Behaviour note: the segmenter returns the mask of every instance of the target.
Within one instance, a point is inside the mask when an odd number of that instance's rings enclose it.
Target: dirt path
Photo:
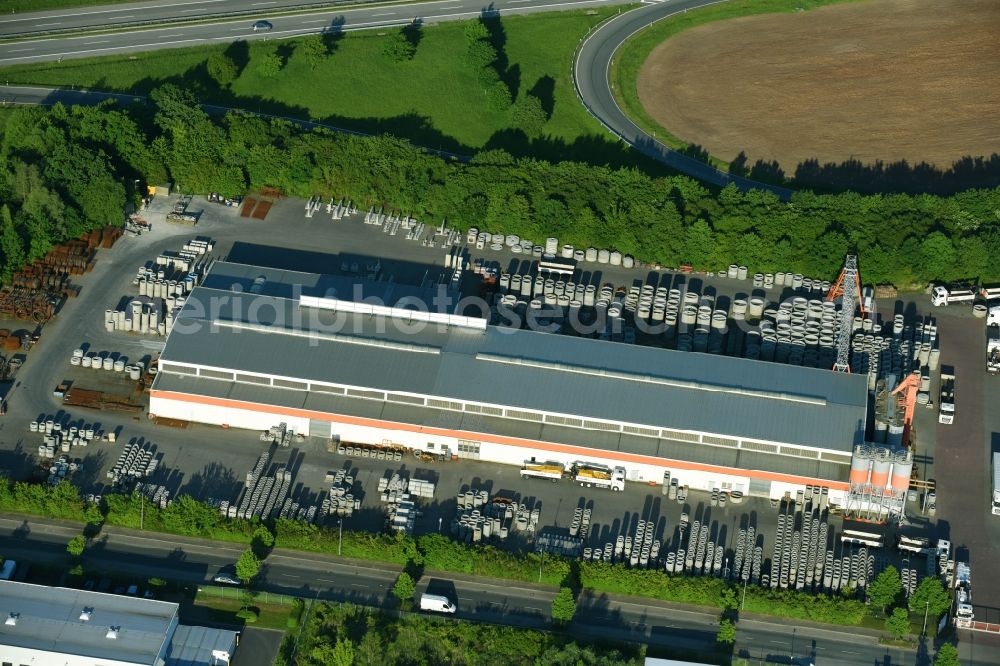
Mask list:
[[[906,160],[912,164],[928,162],[943,170],[963,156],[987,156],[1000,151],[1000,6],[997,0],[871,0],[805,12],[742,18],[709,24],[682,33],[657,47],[640,71],[638,94],[647,111],[664,127],[683,140],[700,145],[721,159],[732,160],[743,150],[751,162],[776,160],[789,175],[802,160],[841,161],[853,158],[864,163]]]

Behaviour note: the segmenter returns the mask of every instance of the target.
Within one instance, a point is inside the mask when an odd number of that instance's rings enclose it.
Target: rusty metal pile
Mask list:
[[[92,231],[78,239],[54,246],[44,257],[18,271],[13,275],[9,284],[0,289],[0,316],[42,324],[52,317],[56,303],[62,299],[76,296],[77,292],[70,284],[69,277],[83,274],[92,270],[95,250],[99,248],[110,248],[121,235],[120,228],[110,226]]]

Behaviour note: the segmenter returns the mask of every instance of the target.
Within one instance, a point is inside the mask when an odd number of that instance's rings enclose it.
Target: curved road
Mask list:
[[[789,199],[793,190],[725,173],[705,163],[681,154],[669,148],[645,132],[624,113],[615,100],[609,79],[609,70],[618,49],[630,37],[655,22],[685,11],[724,1],[720,0],[668,0],[663,2],[647,5],[620,15],[602,24],[583,40],[574,67],[574,78],[578,94],[590,113],[612,133],[644,154],[694,178],[720,186],[734,183],[742,190],[757,189],[771,191],[782,199]]]

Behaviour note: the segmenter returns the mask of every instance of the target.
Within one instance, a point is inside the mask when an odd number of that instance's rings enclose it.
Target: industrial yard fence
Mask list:
[[[205,585],[198,588],[198,596],[206,598],[215,598],[241,600],[241,595],[246,592],[245,588],[211,585]],[[251,591],[253,595],[253,601],[256,603],[278,605],[291,605],[297,597],[265,591]]]

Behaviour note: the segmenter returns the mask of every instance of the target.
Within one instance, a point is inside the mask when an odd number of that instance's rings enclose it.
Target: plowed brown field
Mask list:
[[[906,160],[912,164],[928,162],[943,170],[963,156],[987,156],[1000,152],[1000,0],[870,0],[797,13],[764,15],[716,22],[685,31],[656,47],[644,65],[638,80],[638,94],[646,110],[661,125],[683,141],[699,145],[728,162],[744,151],[750,162],[776,160],[789,176],[805,159],[838,163],[853,158],[865,163]]]

